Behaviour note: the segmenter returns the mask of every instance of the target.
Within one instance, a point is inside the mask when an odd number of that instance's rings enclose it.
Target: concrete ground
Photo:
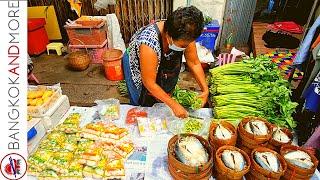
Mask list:
[[[121,103],[128,103],[129,99],[126,97],[121,97],[118,91],[117,86],[117,82],[107,80],[104,75],[103,66],[99,64],[91,64],[87,70],[79,72],[78,71],[74,71],[68,68],[68,61],[61,56],[53,55],[48,55],[44,54],[32,58],[34,64],[34,68],[33,72],[40,82],[40,84],[48,85],[52,85],[58,83],[61,85],[63,94],[68,95],[71,105],[82,106],[90,106],[94,105],[94,101],[98,99],[116,98],[120,100]],[[188,72],[184,72],[180,74],[180,79],[178,85],[182,88],[196,90],[194,89],[198,89],[198,86],[191,74]],[[34,84],[34,82],[30,82],[30,84]]]

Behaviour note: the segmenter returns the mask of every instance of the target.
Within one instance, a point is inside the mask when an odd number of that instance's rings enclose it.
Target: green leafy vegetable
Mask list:
[[[121,96],[128,96],[128,91],[125,80],[122,80],[118,82],[117,87],[119,92]]]
[[[188,118],[185,123],[184,126],[184,132],[187,133],[196,133],[201,129],[203,124],[198,119],[192,118]]]
[[[197,93],[193,91],[180,89],[177,85],[173,93],[173,99],[175,99],[178,103],[187,108],[191,108],[192,110],[196,110],[200,108],[201,108],[202,103],[202,99],[198,97],[198,93]]]
[[[214,111],[215,113],[215,117],[219,119],[240,119],[245,116],[252,115],[264,117],[268,119],[269,121],[278,125],[293,128],[297,126],[292,117],[292,113],[294,113],[297,103],[291,101],[290,97],[291,93],[290,86],[288,82],[284,80],[276,64],[271,61],[268,57],[260,56],[256,58],[252,58],[238,62],[221,66],[210,70],[211,77],[209,81],[210,83],[210,93],[213,95],[212,100],[215,105]]]

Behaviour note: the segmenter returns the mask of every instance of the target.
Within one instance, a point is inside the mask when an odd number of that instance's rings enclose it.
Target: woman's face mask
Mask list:
[[[174,51],[179,51],[180,52],[185,50],[187,48],[183,48],[178,46],[174,44],[172,37],[170,37],[169,45],[169,49],[173,50]],[[171,40],[171,44],[170,42]]]

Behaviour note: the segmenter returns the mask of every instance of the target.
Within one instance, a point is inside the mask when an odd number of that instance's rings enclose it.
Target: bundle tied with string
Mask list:
[[[302,151],[308,154],[311,158],[312,164],[313,162],[313,167],[309,169],[302,168],[286,160],[287,165],[288,167],[283,178],[283,179],[290,180],[301,180],[310,179],[313,175],[318,165],[318,161],[316,157],[307,150],[301,147],[290,145],[283,145],[280,150],[280,154],[283,156],[290,152],[300,150],[298,151]]]
[[[206,140],[200,136],[192,134],[181,134],[173,136],[170,140],[169,139],[167,151],[168,155],[168,168],[169,172],[174,179],[177,180],[208,180],[211,176],[212,174],[213,162],[212,150],[207,140]],[[208,154],[209,157],[208,162],[200,166],[193,167],[185,164],[179,161],[176,157],[175,151],[176,143],[177,145],[179,139],[184,136],[192,136],[198,139],[206,150]]]
[[[65,57],[68,61],[68,66],[74,70],[81,71],[85,70],[88,68],[91,61],[91,59],[87,48],[84,49],[86,50],[81,50],[71,51],[69,47],[68,51],[69,53]],[[84,45],[84,44],[81,40],[73,38],[76,40],[80,42]],[[69,45],[70,41],[68,44]]]

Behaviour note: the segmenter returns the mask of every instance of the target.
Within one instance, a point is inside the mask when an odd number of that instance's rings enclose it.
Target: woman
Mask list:
[[[124,74],[129,93],[131,104],[145,106],[151,106],[155,103],[159,102],[163,102],[169,106],[177,117],[183,118],[188,116],[188,112],[181,105],[171,98],[169,94],[173,91],[177,83],[182,61],[182,55],[185,55],[187,65],[193,74],[202,91],[200,96],[204,105],[207,101],[209,92],[204,73],[197,55],[195,41],[200,35],[203,29],[204,21],[202,12],[195,7],[191,6],[177,9],[169,16],[166,21],[162,21],[143,27],[131,38],[131,42],[124,56],[123,60]]]

